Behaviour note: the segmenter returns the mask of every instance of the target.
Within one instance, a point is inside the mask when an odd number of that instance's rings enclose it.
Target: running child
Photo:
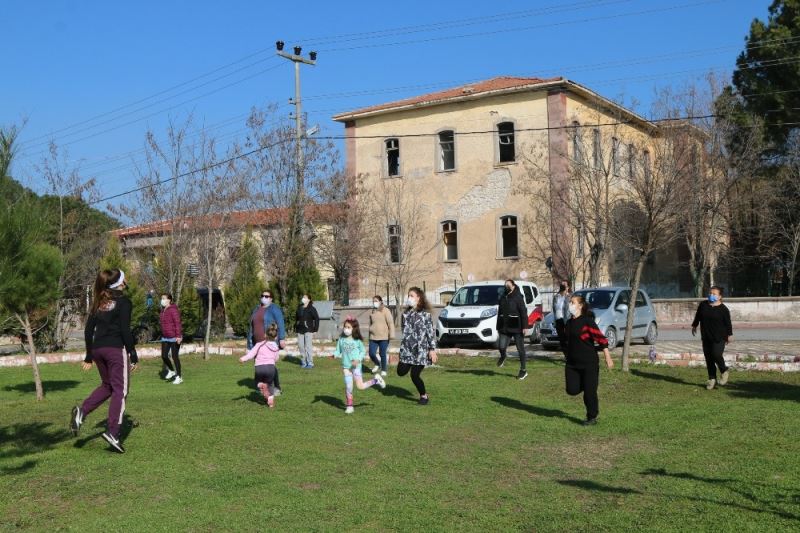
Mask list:
[[[257,343],[243,356],[239,359],[241,363],[255,358],[255,379],[256,387],[264,397],[270,409],[274,408],[275,402],[275,379],[277,371],[276,364],[279,358],[279,347],[276,341],[279,333],[277,324],[273,323],[267,329],[265,333],[265,340]]]
[[[372,379],[364,383],[362,375],[362,363],[366,355],[366,351],[358,322],[355,318],[349,317],[344,321],[342,332],[334,352],[333,357],[342,359],[342,364],[345,386],[346,409],[345,413],[350,414],[354,413],[353,400],[353,383],[360,391],[376,385],[383,389],[387,386],[384,380],[378,373]]]

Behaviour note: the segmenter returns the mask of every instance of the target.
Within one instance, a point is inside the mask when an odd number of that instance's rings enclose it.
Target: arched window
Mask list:
[[[442,229],[443,247],[443,257],[445,261],[454,261],[458,260],[458,242],[457,223],[454,221],[446,221],[441,224]]]
[[[582,131],[580,127],[580,123],[577,121],[573,121],[571,130],[573,149],[573,160],[579,164],[584,164],[584,154],[582,138]]]
[[[497,125],[498,139],[498,147],[499,163],[515,162],[515,139],[514,122],[502,122]]]
[[[443,171],[455,170],[455,161],[454,130],[446,130],[438,133],[438,170]]]
[[[389,262],[393,264],[398,264],[402,262],[402,255],[401,226],[398,224],[388,225]]]

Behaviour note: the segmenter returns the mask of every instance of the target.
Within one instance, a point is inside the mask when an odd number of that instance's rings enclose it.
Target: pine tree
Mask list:
[[[297,310],[301,302],[302,294],[309,294],[313,300],[322,299],[326,297],[326,292],[319,273],[312,261],[306,260],[292,273],[289,276],[287,280],[287,293],[285,299],[279,303],[282,307],[284,314],[286,327],[290,329],[294,329],[295,315]],[[276,285],[273,281],[270,285],[274,295],[280,294]]]
[[[193,283],[189,280],[184,284],[181,293],[179,306],[184,337],[184,342],[190,341],[197,332],[200,327],[204,314],[202,307],[202,302]]]
[[[100,262],[100,270],[115,269],[119,269],[125,272],[127,288],[125,292],[132,302],[131,328],[134,329],[141,325],[144,319],[146,311],[146,292],[139,281],[137,276],[131,269],[123,254],[119,241],[115,236],[111,235],[107,241],[105,253]]]
[[[247,235],[242,245],[237,264],[229,285],[225,293],[225,300],[227,317],[235,335],[240,336],[245,336],[249,328],[249,322],[252,309],[258,305],[260,296],[265,287],[260,275],[259,255],[257,248],[250,235]]]

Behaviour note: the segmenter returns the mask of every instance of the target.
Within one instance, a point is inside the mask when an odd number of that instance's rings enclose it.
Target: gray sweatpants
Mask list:
[[[306,365],[313,365],[313,347],[312,343],[313,339],[313,333],[307,333],[303,334],[298,334],[298,347],[302,363]]]

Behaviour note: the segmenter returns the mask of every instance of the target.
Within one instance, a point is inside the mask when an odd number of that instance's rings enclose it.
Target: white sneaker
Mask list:
[[[276,398],[277,397],[281,396],[282,392],[281,389],[277,388],[275,388],[273,394]]]
[[[372,370],[373,375],[374,374],[378,374],[380,370],[380,368],[379,366],[375,366]]]
[[[381,371],[380,374],[381,377],[386,377],[387,375],[388,374],[384,371]]]
[[[726,385],[729,379],[730,370],[729,369],[727,370],[721,374],[719,382],[719,385],[723,386]]]
[[[165,380],[170,380],[174,377],[176,376],[176,372],[170,369],[164,377]]]
[[[345,414],[353,414],[354,412],[354,407],[352,406],[347,406],[345,412]]]
[[[178,376],[173,380],[172,384],[175,385],[177,385],[183,383],[182,377]]]
[[[710,379],[707,381],[706,388],[707,390],[711,390],[714,389],[716,382],[716,380],[714,379]]]
[[[375,378],[376,383],[381,389],[385,389],[386,387],[386,383],[382,376],[378,374],[376,374],[374,380]]]

